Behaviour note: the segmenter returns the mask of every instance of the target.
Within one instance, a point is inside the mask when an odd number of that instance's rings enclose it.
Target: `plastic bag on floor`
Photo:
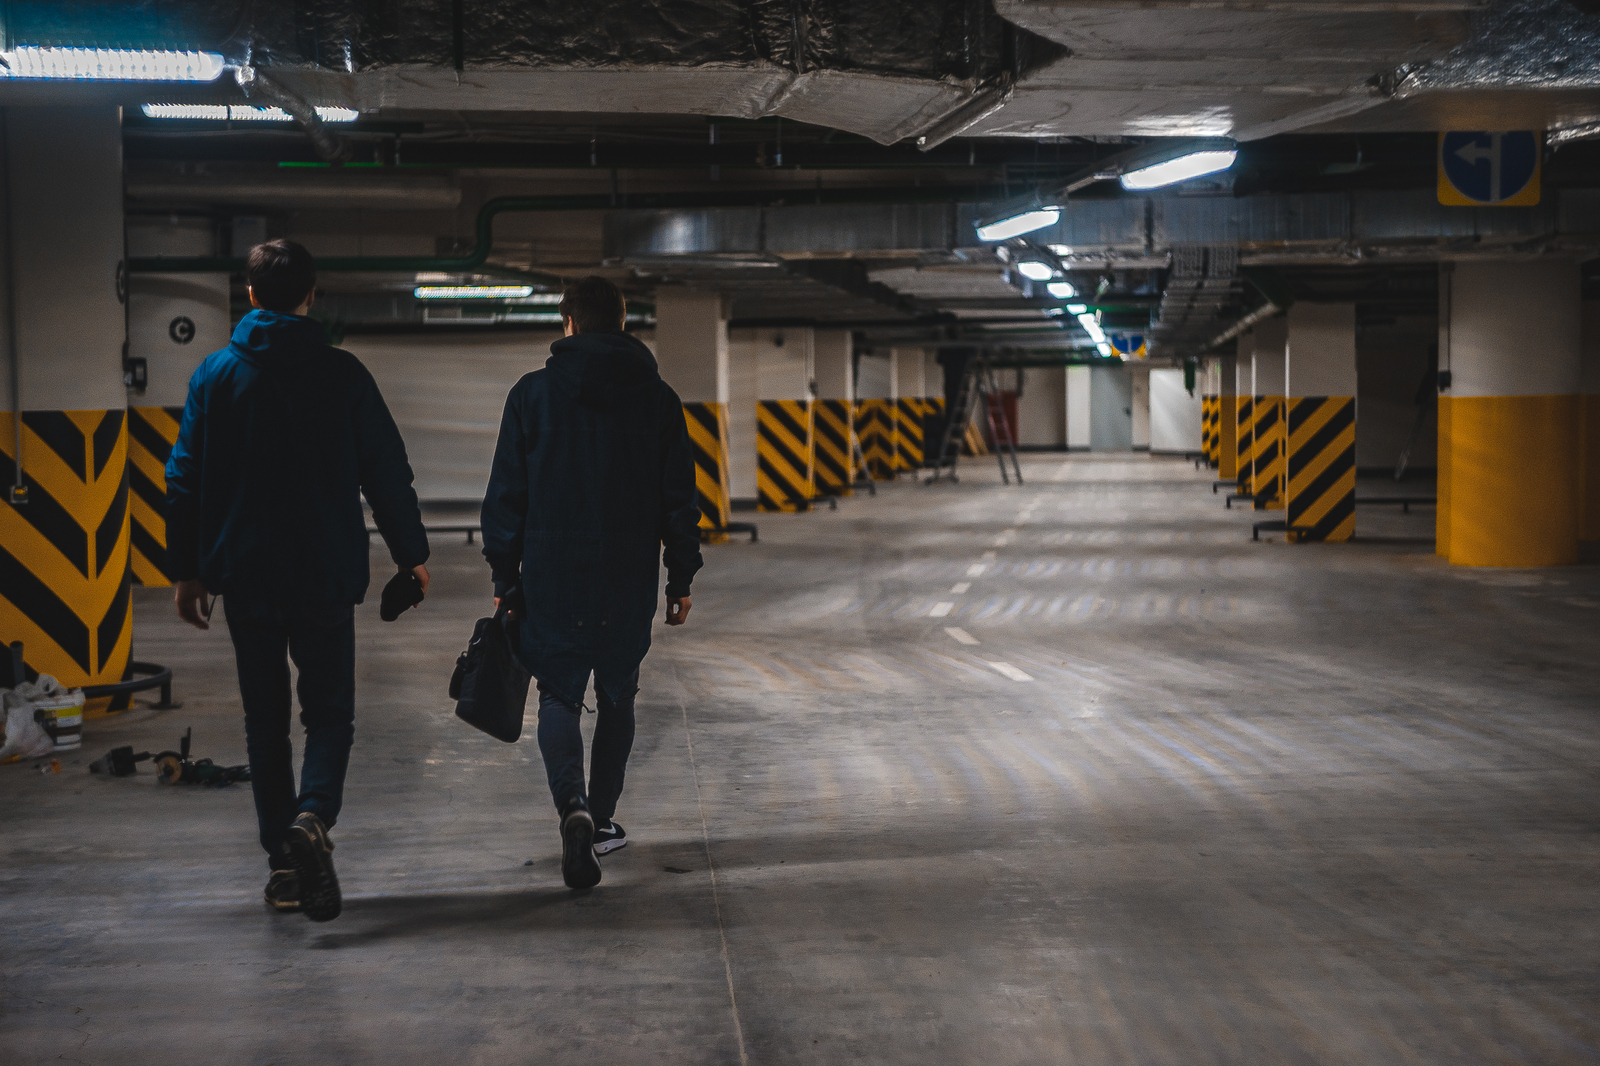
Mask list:
[[[0,747],[0,763],[40,757],[55,753],[55,742],[45,731],[37,719],[35,706],[16,690],[0,690],[0,704],[5,710],[5,744]],[[33,689],[32,684],[19,687]]]

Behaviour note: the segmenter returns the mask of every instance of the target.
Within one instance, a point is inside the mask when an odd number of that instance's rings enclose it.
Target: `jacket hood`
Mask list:
[[[281,365],[308,358],[329,347],[326,334],[321,325],[308,317],[257,309],[244,316],[233,331],[230,348],[243,357],[262,366]]]
[[[582,333],[555,341],[551,347],[552,354],[546,365],[561,390],[575,396],[578,402],[588,407],[603,408],[611,406],[619,397],[630,394],[660,379],[657,364],[649,348],[634,336],[623,332]]]

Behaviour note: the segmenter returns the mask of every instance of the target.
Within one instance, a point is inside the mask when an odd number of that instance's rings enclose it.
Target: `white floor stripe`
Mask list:
[[[1004,676],[1013,680],[1023,682],[1030,682],[1034,680],[1030,675],[1008,663],[985,660],[988,665]]]
[[[982,575],[985,571],[986,565],[982,563],[978,563],[969,567],[966,572],[966,576],[971,577],[977,577]]]
[[[956,627],[946,627],[944,631],[951,637],[961,644],[968,645],[979,645],[981,642],[969,634],[963,629]]]
[[[954,606],[954,602],[943,601],[935,604],[929,613],[931,617],[943,617],[949,614]]]
[[[997,557],[995,551],[986,551],[981,555],[981,559],[986,560],[993,560]]]
[[[962,595],[968,592],[971,586],[970,582],[963,581],[955,584],[950,590],[952,594]]]

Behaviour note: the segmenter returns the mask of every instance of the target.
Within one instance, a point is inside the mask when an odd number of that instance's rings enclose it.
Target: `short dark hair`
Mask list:
[[[248,255],[246,265],[246,280],[259,306],[267,310],[292,314],[303,302],[316,286],[315,262],[308,250],[298,243],[285,239],[278,239],[253,246]]]
[[[623,293],[615,284],[604,278],[592,275],[565,288],[559,307],[562,319],[573,319],[577,333],[621,331],[624,327],[626,310]]]

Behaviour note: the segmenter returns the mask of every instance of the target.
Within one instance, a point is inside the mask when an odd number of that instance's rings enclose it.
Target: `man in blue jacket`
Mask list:
[[[546,367],[523,377],[509,393],[482,513],[483,551],[492,568],[497,603],[508,596],[517,655],[539,683],[538,739],[561,826],[563,880],[573,888],[590,888],[602,878],[597,857],[626,843],[624,829],[613,821],[634,736],[634,701],[659,595],[660,558],[667,568],[665,624],[682,625],[691,607],[690,582],[701,566],[694,470],[681,401],[660,377],[651,350],[625,331],[624,295],[606,279],[590,277],[565,291],[560,306],[566,337],[554,343]],[[580,714],[592,672],[598,710],[587,791]]]
[[[253,310],[240,321],[228,347],[209,356],[192,376],[180,431],[166,467],[168,560],[181,618],[207,630],[211,596],[222,596],[235,651],[260,840],[270,864],[266,901],[279,910],[301,910],[314,921],[331,920],[342,908],[328,831],[337,820],[354,732],[354,604],[362,602],[369,583],[369,549],[361,498],[364,493],[395,564],[426,587],[428,548],[403,441],[370,373],[354,356],[328,345],[323,329],[306,316],[315,294],[315,264],[306,248],[281,239],[251,249],[246,273]],[[292,705],[287,657],[296,665],[305,739],[299,791],[295,787],[289,730]]]

